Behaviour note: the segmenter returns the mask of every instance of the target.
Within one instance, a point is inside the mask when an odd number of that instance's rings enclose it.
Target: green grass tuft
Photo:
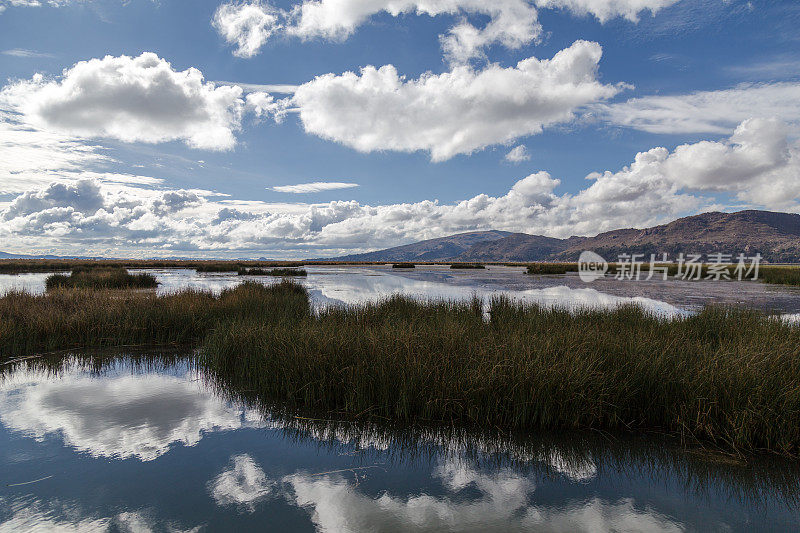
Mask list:
[[[543,275],[564,274],[568,272],[578,272],[578,263],[535,263],[527,266],[527,273],[533,275]]]
[[[154,288],[159,285],[154,275],[148,273],[130,274],[126,269],[119,267],[108,268],[104,267],[75,267],[70,275],[60,274],[54,274],[48,277],[45,282],[46,290],[50,291],[58,289],[121,289],[144,288]]]
[[[307,271],[303,269],[287,268],[264,269],[258,268],[251,268],[249,269],[243,268],[238,269],[238,275],[243,276],[270,276],[293,277],[303,277],[307,276]]]

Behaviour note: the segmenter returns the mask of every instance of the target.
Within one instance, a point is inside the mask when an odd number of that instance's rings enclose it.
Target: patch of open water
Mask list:
[[[96,359],[79,355],[51,361],[38,360],[4,366],[0,375],[0,531],[228,531],[678,531],[786,531],[800,528],[798,501],[800,473],[795,463],[772,459],[746,465],[724,456],[710,457],[681,450],[659,441],[627,441],[600,435],[511,437],[440,431],[428,428],[388,429],[371,425],[280,416],[239,399],[211,383],[187,356],[163,356],[155,353]]]
[[[445,266],[422,266],[412,270],[393,269],[389,266],[307,266],[308,277],[296,279],[309,289],[313,301],[317,306],[374,300],[394,294],[403,294],[424,299],[466,299],[476,295],[485,299],[502,293],[516,299],[570,308],[583,307],[610,307],[633,303],[665,315],[682,314],[699,309],[708,304],[737,305],[786,314],[800,314],[800,288],[770,285],[757,282],[653,280],[647,281],[617,281],[610,277],[586,284],[575,274],[544,276],[528,276],[522,267],[489,266],[484,270],[452,270]],[[154,269],[146,271],[155,274],[160,284],[157,292],[164,294],[186,288],[195,288],[216,292],[235,286],[247,279],[273,284],[277,278],[267,277],[239,276],[234,273],[198,273],[192,269]],[[16,288],[42,294],[47,273],[0,275],[0,295]]]

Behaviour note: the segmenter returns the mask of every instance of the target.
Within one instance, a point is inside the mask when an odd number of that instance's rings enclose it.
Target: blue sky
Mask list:
[[[641,227],[709,209],[763,208],[798,212],[800,161],[797,139],[800,105],[800,6],[796,2],[723,0],[503,0],[487,11],[477,0],[317,0],[273,2],[62,0],[36,5],[30,0],[0,0],[0,125],[0,237],[4,252],[155,256],[310,257],[379,248],[462,231],[494,228],[564,237],[626,227]],[[472,41],[458,41],[459,58],[446,50],[454,28],[466,29]],[[272,32],[245,52],[226,33],[243,37]],[[396,74],[366,75],[362,67],[392,65]],[[233,24],[244,8],[259,14],[254,24]],[[301,18],[303,8],[326,8],[324,19]],[[283,192],[282,186],[329,183],[300,189],[312,193]],[[205,134],[218,126],[230,137],[207,139]],[[515,28],[521,12],[534,18],[527,27]],[[186,69],[196,69],[203,81],[187,82]],[[538,62],[532,71],[516,65],[531,57]],[[275,91],[276,84],[300,87],[297,93]],[[267,111],[253,107],[256,100],[272,103]],[[222,12],[230,14],[227,25],[219,22]],[[225,98],[209,91],[227,89]],[[328,74],[328,83],[312,81]]]

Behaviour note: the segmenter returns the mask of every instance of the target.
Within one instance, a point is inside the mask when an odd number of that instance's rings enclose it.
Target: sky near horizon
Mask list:
[[[55,255],[307,258],[373,250],[466,231],[494,229],[564,237],[628,227],[644,227],[709,210],[765,209],[800,213],[800,3],[790,0],[288,0],[234,2],[197,0],[0,0],[0,252]]]

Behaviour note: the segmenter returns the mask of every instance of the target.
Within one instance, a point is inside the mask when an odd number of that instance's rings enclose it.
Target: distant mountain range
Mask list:
[[[593,237],[571,237],[564,239],[494,230],[463,233],[366,253],[338,257],[326,260],[354,262],[432,262],[441,261],[502,262],[575,261],[583,250],[592,250],[609,260],[615,260],[619,254],[642,253],[647,260],[651,254],[668,254],[669,259],[675,260],[678,254],[696,253],[700,254],[721,253],[736,255],[743,252],[749,256],[760,253],[766,262],[800,263],[800,214],[747,210],[733,213],[711,212],[679,219],[666,224],[644,229],[623,229],[602,233]],[[0,252],[0,259],[50,259],[67,258],[52,255],[34,256]]]
[[[767,211],[747,210],[733,213],[713,212],[682,218],[666,224],[645,229],[623,229],[602,233],[594,237],[573,237],[561,239],[535,235],[497,231],[471,232],[444,237],[378,251],[335,258],[342,261],[420,261],[530,262],[535,261],[575,261],[583,250],[593,250],[609,260],[615,260],[619,254],[641,253],[646,255],[667,253],[670,259],[675,259],[679,253],[694,253],[703,254],[716,253],[753,255],[759,252],[767,262],[800,262],[800,215]]]
[[[373,252],[343,256],[335,258],[336,261],[374,262],[387,261],[399,262],[404,261],[443,261],[453,259],[469,252],[474,246],[505,239],[516,234],[510,232],[493,230],[458,234],[450,236],[422,241],[415,243]]]

